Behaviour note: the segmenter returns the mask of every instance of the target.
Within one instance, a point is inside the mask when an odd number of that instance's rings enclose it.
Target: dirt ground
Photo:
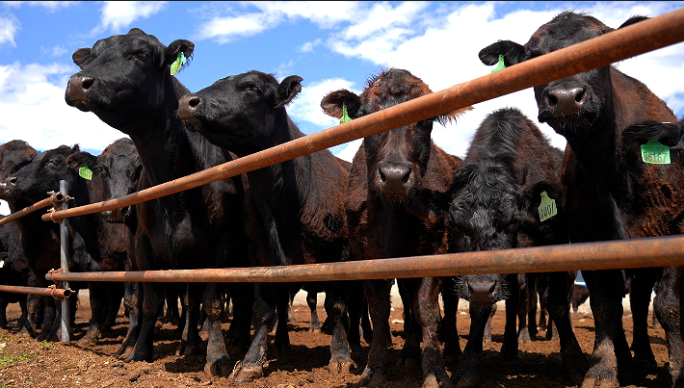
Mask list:
[[[329,358],[330,335],[308,333],[310,314],[306,306],[294,306],[296,321],[290,323],[291,352],[286,356],[275,358],[270,355],[264,377],[250,384],[233,383],[224,378],[207,379],[203,373],[204,360],[202,356],[180,357],[174,355],[179,338],[172,326],[157,325],[154,359],[153,363],[139,362],[125,363],[112,356],[125,335],[127,322],[122,313],[112,331],[104,336],[97,347],[89,349],[78,348],[72,343],[55,343],[37,342],[25,334],[16,334],[16,329],[0,330],[0,383],[2,387],[205,387],[266,387],[293,388],[354,387],[365,365],[365,360],[345,376],[333,375],[326,368]],[[542,339],[545,332],[540,332],[538,340],[520,344],[520,358],[516,361],[503,361],[499,356],[504,330],[504,309],[500,308],[494,317],[492,333],[493,343],[485,348],[482,387],[520,388],[525,387],[572,387],[563,381],[558,340],[547,341]],[[639,371],[629,387],[669,387],[669,377],[666,370],[667,356],[664,330],[650,328],[651,342],[658,364],[658,369]],[[583,351],[588,355],[592,350],[594,338],[594,325],[590,313],[573,313],[573,325]],[[381,386],[387,388],[421,387],[421,368],[391,367],[391,380]],[[393,338],[392,365],[394,365],[402,345],[402,309],[396,308],[391,315]],[[77,340],[85,334],[90,313],[88,301],[81,298],[73,337]],[[459,311],[458,326],[462,350],[467,342],[469,319],[466,311]],[[627,312],[623,319],[627,338],[631,344],[632,330],[631,315]],[[12,305],[7,313],[12,325],[19,317],[18,305]],[[318,312],[322,322],[325,317],[325,311],[319,303]],[[446,363],[449,374],[455,369],[455,363]],[[367,355],[368,347],[364,342],[363,353]]]

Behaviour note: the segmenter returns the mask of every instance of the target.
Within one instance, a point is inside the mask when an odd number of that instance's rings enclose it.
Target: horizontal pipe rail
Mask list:
[[[30,287],[14,286],[0,285],[0,292],[17,293],[22,294],[26,294],[51,297],[60,300],[67,298],[71,295],[71,291],[67,289],[49,288]]]
[[[42,217],[44,221],[55,220],[121,208],[198,187],[213,182],[276,164],[331,147],[433,117],[507,94],[569,76],[684,41],[684,8],[683,8],[571,46],[446,89],[404,103],[304,137],[147,189],[122,197],[53,213]]]
[[[49,197],[33,204],[23,209],[9,215],[0,220],[0,226],[10,222],[34,212],[43,208],[63,202],[65,200],[65,196],[59,192],[52,192]],[[51,214],[47,214],[48,217]]]
[[[661,237],[594,243],[584,243],[538,247],[399,258],[322,264],[267,267],[148,271],[68,273],[48,273],[46,279],[60,281],[172,282],[298,282],[400,278],[437,277],[470,274],[549,272],[576,270],[593,270],[677,266],[684,266],[684,236]]]

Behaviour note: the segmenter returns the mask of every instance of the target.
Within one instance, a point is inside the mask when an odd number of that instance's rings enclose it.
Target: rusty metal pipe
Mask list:
[[[43,216],[43,220],[47,221],[112,210],[169,195],[279,163],[334,146],[446,113],[507,94],[603,66],[676,43],[684,41],[684,8],[668,13],[533,59],[502,70],[398,105],[310,135],[147,189],[122,197],[66,210]]]
[[[63,202],[65,198],[63,194],[59,192],[50,194],[48,198],[42,200],[12,214],[0,220],[0,226],[10,222],[34,212],[43,208]]]
[[[62,300],[69,297],[71,294],[71,290],[66,289],[30,287],[0,285],[0,292],[4,292],[24,294],[28,294],[41,296],[54,297],[55,299]]]
[[[513,249],[373,260],[323,264],[244,268],[220,268],[185,270],[73,273],[48,273],[45,278],[61,281],[169,282],[299,282],[370,279],[431,277],[477,274],[537,272],[553,272],[575,270],[593,270],[675,266],[684,266],[684,236],[661,237],[594,243],[587,243]]]

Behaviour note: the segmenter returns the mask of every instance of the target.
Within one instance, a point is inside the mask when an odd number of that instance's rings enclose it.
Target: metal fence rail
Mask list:
[[[684,41],[684,8],[677,10],[571,46],[507,68],[503,70],[401,104],[254,154],[122,197],[53,213],[42,217],[44,221],[55,220],[121,208],[198,187],[206,184],[279,163],[347,142],[436,116],[510,93],[603,66],[676,43]]]
[[[449,254],[323,264],[240,268],[219,268],[184,270],[99,272],[79,273],[48,273],[45,278],[60,281],[172,282],[306,282],[317,281],[398,278],[433,277],[476,274],[542,272],[553,272],[573,270],[620,269],[651,267],[684,266],[684,236],[661,237],[596,243],[586,243]]]
[[[0,220],[0,226],[20,218],[51,205],[55,206],[65,201],[66,199],[66,195],[59,192],[51,192],[49,197],[38,202],[23,209],[11,214],[4,218]],[[47,214],[48,217],[51,214]]]
[[[14,286],[0,285],[0,292],[4,292],[26,294],[51,297],[60,300],[70,297],[72,291],[67,289],[48,288],[32,287]]]

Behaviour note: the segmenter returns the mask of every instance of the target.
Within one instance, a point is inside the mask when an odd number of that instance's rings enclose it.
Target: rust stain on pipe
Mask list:
[[[53,213],[54,220],[116,209],[173,194],[244,173],[266,167],[347,142],[372,135],[408,124],[433,117],[507,94],[603,66],[680,42],[684,40],[684,8],[635,24],[507,68],[502,70],[398,105],[263,151],[122,197]],[[50,215],[45,215],[41,218],[46,221],[51,220]]]
[[[41,296],[54,297],[55,299],[62,300],[69,297],[71,294],[71,290],[59,289],[46,288],[32,287],[10,286],[0,285],[0,292],[4,292],[26,294],[37,295]]]
[[[0,226],[25,216],[36,211],[46,207],[52,205],[63,202],[65,199],[64,195],[60,192],[53,192],[49,197],[38,202],[14,213],[0,220]]]
[[[476,274],[536,272],[553,272],[575,270],[593,270],[677,266],[684,266],[684,236],[670,236],[596,243],[585,243],[514,249],[386,259],[324,264],[242,268],[146,271],[73,273],[61,273],[47,274],[45,278],[59,281],[178,282],[299,282],[370,279],[431,277]]]

